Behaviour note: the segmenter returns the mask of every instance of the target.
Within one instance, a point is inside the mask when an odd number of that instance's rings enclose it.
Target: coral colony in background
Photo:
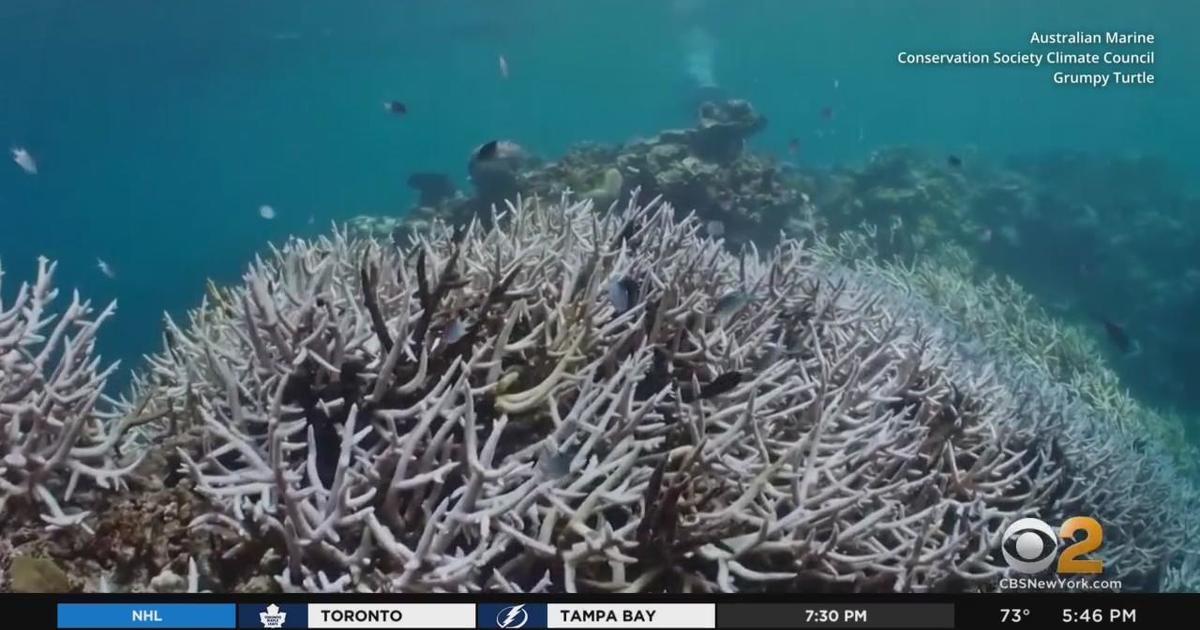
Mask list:
[[[992,227],[965,223],[950,209],[963,179],[896,154],[879,156],[865,171],[812,180],[745,151],[745,140],[767,123],[747,102],[705,104],[698,126],[615,148],[581,147],[555,163],[538,163],[513,141],[486,142],[470,155],[471,196],[434,172],[412,176],[422,207],[398,221],[364,217],[345,230],[279,244],[250,264],[240,287],[212,287],[186,322],[166,321],[162,350],[140,367],[130,392],[118,401],[101,396],[110,367],[93,354],[95,335],[114,311],[56,298],[50,262],[0,310],[0,581],[8,590],[186,591],[825,592],[990,590],[1009,571],[998,549],[1002,531],[1017,518],[1091,515],[1104,524],[1106,576],[1146,590],[1197,590],[1197,494],[1176,443],[1180,425],[1126,396],[1092,338],[1053,319],[1013,282],[977,278],[975,259],[955,243]],[[916,238],[941,238],[947,246],[916,262],[890,263],[876,252],[913,254]],[[876,215],[879,201],[909,208],[919,231]],[[1000,183],[983,196],[1019,197]]]

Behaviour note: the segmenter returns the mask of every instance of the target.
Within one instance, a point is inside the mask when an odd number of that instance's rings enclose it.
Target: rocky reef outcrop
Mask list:
[[[663,131],[657,135],[614,146],[584,143],[571,148],[560,159],[542,162],[531,158],[513,142],[502,141],[497,146],[504,159],[480,160],[476,149],[469,165],[475,185],[474,195],[415,207],[405,219],[407,226],[422,229],[433,215],[455,223],[477,215],[486,221],[496,200],[522,195],[554,199],[568,191],[591,199],[602,209],[640,189],[644,201],[661,196],[664,201],[697,213],[703,220],[722,222],[731,241],[774,240],[788,217],[794,215],[803,203],[800,192],[786,181],[781,165],[772,158],[746,151],[747,140],[764,129],[768,121],[744,100],[704,103],[699,109],[696,127]],[[356,231],[384,236],[377,220],[364,216],[351,225]]]

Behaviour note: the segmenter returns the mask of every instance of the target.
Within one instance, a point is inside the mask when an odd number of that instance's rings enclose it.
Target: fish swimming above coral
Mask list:
[[[1106,317],[1100,317],[1099,319],[1104,329],[1106,335],[1111,344],[1123,355],[1128,356],[1136,355],[1140,350],[1140,344],[1131,336],[1123,325],[1117,323]]]
[[[472,151],[468,164],[468,172],[476,190],[477,196],[486,206],[497,203],[504,199],[515,197],[517,192],[517,176],[528,158],[526,151],[517,143],[507,140],[492,140],[481,145]]]
[[[11,150],[12,159],[26,174],[33,175],[38,174],[38,170],[37,163],[29,152],[24,147],[13,147]]]
[[[423,172],[418,172],[408,176],[407,185],[419,192],[418,204],[422,206],[433,206],[457,194],[457,188],[449,176],[443,173]]]

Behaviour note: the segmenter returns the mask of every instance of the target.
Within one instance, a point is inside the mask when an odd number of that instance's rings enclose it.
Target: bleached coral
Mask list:
[[[98,328],[116,311],[113,302],[97,313],[75,293],[65,312],[55,313],[52,305],[59,292],[52,286],[56,265],[39,258],[36,281],[21,285],[11,305],[6,305],[0,295],[0,519],[11,516],[15,499],[25,499],[39,507],[41,518],[53,528],[82,525],[89,512],[68,505],[83,479],[103,488],[119,488],[120,478],[132,467],[116,467],[113,452],[121,431],[111,430],[96,408],[106,380],[118,366],[103,367],[94,350]]]
[[[203,446],[179,453],[198,489],[220,508],[192,524],[266,542],[285,558],[280,579],[285,589],[423,591],[569,591],[956,590],[988,585],[1007,572],[998,550],[1003,529],[1019,516],[1103,513],[1115,576],[1142,576],[1176,551],[1179,514],[1156,504],[1159,530],[1130,527],[1145,503],[1166,497],[1171,472],[1144,463],[1114,435],[1096,427],[1070,399],[979,359],[906,297],[887,290],[787,239],[767,256],[749,248],[737,256],[664,204],[631,205],[622,213],[595,213],[589,203],[544,205],[527,199],[491,221],[455,230],[439,223],[404,249],[339,233],[312,241],[293,239],[250,267],[242,287],[217,293],[186,329],[170,325],[167,351],[153,359],[149,379],[163,399],[156,408],[192,407],[203,428]]]
[[[1079,329],[1054,319],[1011,279],[998,276],[975,278],[975,265],[962,249],[951,247],[913,263],[883,262],[871,253],[866,235],[844,234],[835,245],[822,243],[820,257],[847,263],[864,282],[877,282],[880,291],[895,291],[914,298],[913,304],[925,304],[920,318],[954,332],[973,361],[994,363],[1020,394],[1058,402],[1054,439],[1068,462],[1087,462],[1086,468],[1069,467],[1071,491],[1045,507],[1047,520],[1062,520],[1077,515],[1093,516],[1103,524],[1105,536],[1100,556],[1120,566],[1130,586],[1155,590],[1199,579],[1191,548],[1200,537],[1200,497],[1196,485],[1198,451],[1187,442],[1181,419],[1148,408],[1127,393],[1090,336]],[[1148,544],[1157,550],[1147,555]]]

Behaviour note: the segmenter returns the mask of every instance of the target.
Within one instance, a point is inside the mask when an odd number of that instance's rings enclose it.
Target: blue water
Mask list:
[[[0,141],[29,147],[42,173],[28,177],[8,161],[0,165],[0,259],[6,271],[5,293],[31,273],[37,255],[60,260],[60,284],[100,300],[119,299],[119,315],[101,339],[105,354],[135,368],[140,355],[158,348],[161,313],[181,314],[199,302],[206,278],[234,282],[254,252],[290,234],[310,234],[358,214],[400,213],[414,200],[404,181],[412,171],[445,171],[465,183],[465,158],[472,147],[496,137],[513,138],[550,159],[578,140],[616,142],[693,122],[688,96],[697,29],[711,37],[711,75],[732,94],[750,99],[771,121],[753,148],[783,155],[792,136],[801,139],[803,163],[819,166],[858,161],[880,146],[899,144],[1001,155],[1054,147],[1161,155],[1185,173],[1200,168],[1196,70],[1200,51],[1193,32],[1200,10],[1184,2],[927,2],[757,0],[680,2],[642,0],[305,2],[222,0],[2,0],[0,12]],[[1101,90],[1053,86],[1043,69],[899,67],[895,55],[902,50],[1027,50],[1031,30],[1148,30],[1159,38],[1156,86]],[[407,102],[408,116],[389,116],[380,105],[389,98]],[[111,281],[96,270],[96,258],[107,260],[119,275]],[[279,217],[269,222],[257,214],[262,203],[275,207]],[[498,72],[498,55],[506,56],[512,75],[505,81]],[[833,108],[832,122],[819,117],[823,107]]]

